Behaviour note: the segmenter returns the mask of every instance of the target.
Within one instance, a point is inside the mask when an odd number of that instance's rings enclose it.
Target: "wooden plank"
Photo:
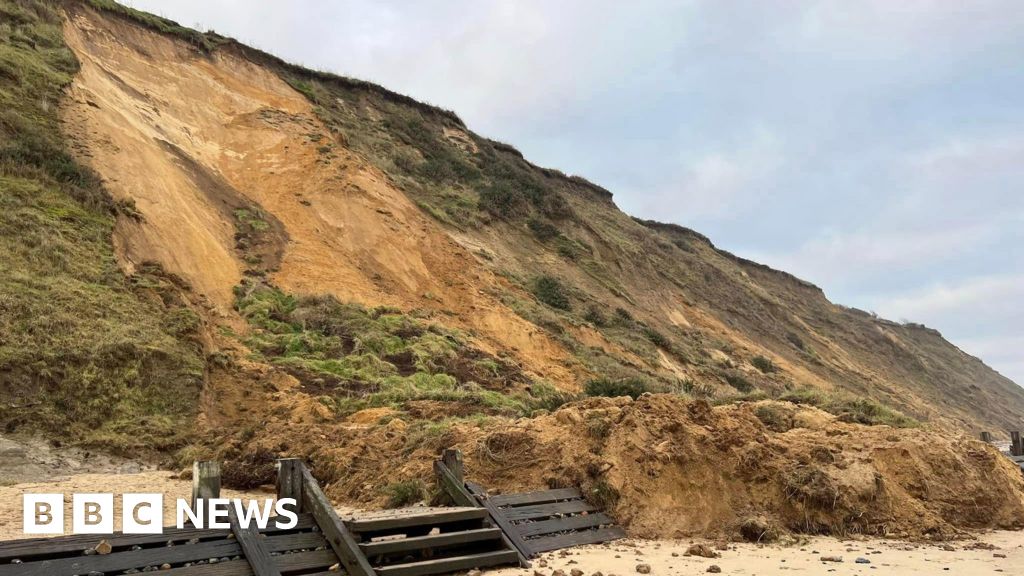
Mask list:
[[[290,509],[294,512],[298,512],[301,507],[302,499],[302,471],[304,464],[301,459],[290,458],[286,459],[278,459],[276,463],[277,469],[277,478],[276,482],[278,499],[291,498],[296,501],[296,505]]]
[[[205,500],[213,498],[219,498],[221,489],[220,466],[218,461],[195,461],[193,465],[193,475],[192,506],[195,510],[197,499],[201,498]]]
[[[596,511],[597,507],[583,500],[574,500],[570,501],[530,506],[515,507],[502,509],[502,513],[508,520],[513,521],[536,519],[544,518],[561,514],[571,514]]]
[[[318,574],[324,574],[332,576],[340,576],[342,572],[326,570],[338,562],[336,555],[330,550],[319,550],[280,555],[275,557],[279,569],[286,574],[297,573],[305,573],[310,570],[321,570]],[[234,560],[213,564],[194,565],[189,567],[174,568],[170,570],[155,572],[161,576],[254,576],[251,568],[245,560]]]
[[[349,530],[337,515],[329,501],[308,469],[302,465],[302,475],[303,479],[302,490],[302,510],[312,513],[330,545],[340,560],[341,564],[350,576],[374,576],[374,572]]]
[[[467,482],[465,486],[473,497],[488,511],[491,519],[502,531],[504,535],[504,540],[509,547],[515,549],[519,555],[521,567],[529,567],[528,559],[532,556],[521,535],[514,525],[505,517],[501,511],[486,498],[486,491],[478,484]]]
[[[471,492],[467,483],[457,481],[442,461],[435,461],[434,467],[441,486],[457,504],[472,506],[483,507],[487,510],[491,524],[499,527],[502,531],[502,541],[507,548],[516,550],[521,568],[529,568],[530,564],[527,557],[516,543],[516,539],[521,541],[518,535],[510,534],[494,515],[492,509],[487,507]],[[511,527],[511,523],[506,525]]]
[[[360,547],[366,556],[371,558],[376,556],[409,551],[438,548],[445,546],[465,544],[490,540],[500,540],[502,534],[499,528],[484,528],[450,533],[365,543],[361,543]]]
[[[514,550],[502,550],[492,552],[440,559],[436,559],[377,568],[377,576],[423,576],[448,573],[463,570],[488,567],[504,564],[515,564],[518,556]]]
[[[563,488],[549,490],[515,494],[489,496],[490,501],[500,507],[511,506],[534,505],[550,503],[566,500],[579,499],[583,497],[578,488]]]
[[[149,565],[178,564],[241,554],[242,549],[234,538],[215,541],[169,547],[143,549],[102,555],[81,556],[17,564],[0,565],[0,576],[69,576],[93,572],[115,572],[133,569],[141,569]],[[324,545],[323,537],[315,533],[303,533],[267,538],[265,544],[269,550],[275,552],[317,547]]]
[[[248,527],[243,528],[238,519],[234,506],[229,510],[229,520],[232,532],[242,551],[244,557],[250,565],[255,576],[281,576],[281,572],[276,567],[260,535],[255,523],[251,522]]]
[[[599,543],[626,537],[625,531],[618,527],[608,527],[594,530],[586,530],[548,536],[527,540],[527,544],[533,553],[538,554],[543,552],[587,544]]]
[[[461,451],[454,449],[445,449],[442,454],[442,461],[451,473],[454,478],[460,483],[464,483],[464,468],[462,455]]]
[[[601,513],[587,514],[535,522],[520,523],[515,526],[520,533],[525,538],[558,532],[593,528],[604,525],[605,526],[614,524],[614,520],[605,514]]]
[[[487,518],[487,510],[480,508],[459,508],[449,511],[437,511],[429,513],[412,515],[362,519],[353,520],[346,523],[350,531],[359,533],[389,531],[418,526],[435,526],[448,523]]]
[[[481,506],[474,497],[467,491],[463,482],[458,480],[442,461],[435,461],[434,466],[435,472],[442,489],[447,493],[456,506],[475,507]]]
[[[102,540],[106,540],[116,551],[138,545],[143,546],[157,544],[164,545],[168,542],[182,543],[192,539],[206,540],[226,538],[228,530],[202,529],[191,527],[182,529],[166,528],[162,534],[130,534],[116,533],[112,535],[74,535],[16,540],[4,542],[0,542],[0,561],[17,558],[24,561],[34,557],[76,553],[80,553],[93,548]],[[296,526],[286,531],[275,527],[276,517],[271,518],[266,529],[259,532],[271,534],[310,529],[315,523],[311,514],[300,514]]]

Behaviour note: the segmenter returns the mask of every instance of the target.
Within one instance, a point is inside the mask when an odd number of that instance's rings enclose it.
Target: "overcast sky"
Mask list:
[[[619,206],[632,215],[683,224],[708,235],[719,247],[791,272],[821,286],[833,301],[929,325],[1017,382],[1024,385],[1024,5],[1018,0],[649,1],[559,0],[358,1],[135,0],[129,4],[204,29],[212,29],[301,64],[364,79],[457,112],[476,133],[513,144],[535,163],[582,175],[612,190]]]

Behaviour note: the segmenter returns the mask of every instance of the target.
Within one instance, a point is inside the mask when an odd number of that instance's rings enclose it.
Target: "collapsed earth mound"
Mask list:
[[[581,485],[591,500],[609,508],[632,535],[659,538],[716,533],[766,541],[787,532],[847,535],[852,533],[909,537],[949,537],[964,528],[1024,528],[1024,476],[991,446],[971,439],[939,436],[925,429],[851,424],[813,407],[768,401],[714,407],[672,395],[647,394],[634,401],[629,398],[596,398],[568,404],[553,413],[530,419],[494,418],[487,422],[449,421],[430,429],[410,424],[390,410],[372,409],[357,413],[342,425],[324,426],[311,405],[294,403],[287,423],[272,424],[260,439],[248,442],[239,439],[221,454],[229,459],[243,453],[272,453],[286,448],[303,452],[329,484],[328,493],[341,500],[374,505],[385,504],[396,486],[420,485],[426,498],[432,481],[431,463],[443,446],[463,450],[468,477],[497,492],[508,492]]]

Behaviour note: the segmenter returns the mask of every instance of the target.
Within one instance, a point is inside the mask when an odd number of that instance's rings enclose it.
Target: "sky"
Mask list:
[[[1024,5],[1018,0],[747,0],[559,0],[364,1],[134,0],[128,4],[204,30],[211,29],[303,65],[367,80],[454,111],[478,134],[513,144],[535,163],[585,177],[611,190],[619,207],[632,215],[677,223],[705,233],[718,247],[793,273],[820,286],[832,301],[872,311],[890,319],[922,322],[1024,386],[1024,25]]]

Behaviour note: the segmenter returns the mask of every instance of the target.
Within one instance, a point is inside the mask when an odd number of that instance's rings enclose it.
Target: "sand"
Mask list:
[[[955,550],[942,549],[942,544],[923,544],[894,540],[865,539],[847,540],[825,537],[809,538],[796,545],[759,546],[751,544],[730,544],[728,550],[720,551],[721,558],[685,557],[684,553],[693,541],[647,540],[626,540],[604,545],[588,546],[549,553],[535,560],[532,569],[507,568],[486,573],[495,576],[517,576],[533,574],[535,570],[546,576],[561,568],[568,576],[573,569],[582,570],[586,576],[598,571],[607,576],[637,574],[636,566],[647,563],[655,576],[694,575],[706,573],[710,566],[717,565],[723,574],[758,576],[802,574],[823,574],[850,575],[859,574],[912,575],[953,574],[957,575],[1024,574],[1024,532],[997,531],[977,535],[977,540],[949,543]],[[840,556],[843,562],[822,562],[821,557]],[[856,564],[857,557],[867,558],[871,564]],[[971,548],[980,545],[993,545],[995,549]]]

